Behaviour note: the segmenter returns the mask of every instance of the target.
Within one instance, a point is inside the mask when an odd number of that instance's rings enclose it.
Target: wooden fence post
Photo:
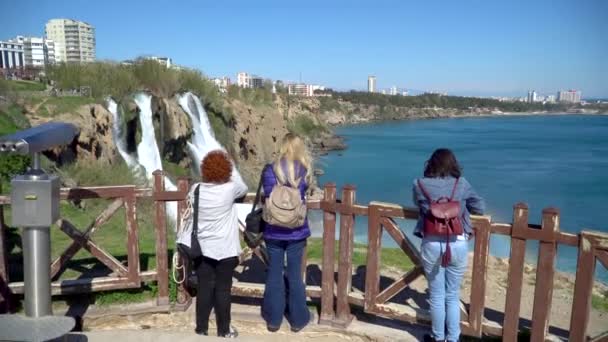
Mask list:
[[[371,203],[369,204],[368,229],[368,245],[365,278],[364,312],[371,313],[375,310],[376,304],[376,298],[379,293],[379,286],[380,276],[379,272],[381,247],[382,228],[380,211],[377,204]]]
[[[467,332],[474,336],[481,337],[482,333],[482,328],[485,306],[485,302],[487,274],[487,267],[489,251],[489,246],[491,231],[491,223],[489,219],[484,219],[481,226],[476,230],[475,237],[475,244],[473,266],[472,273],[471,296],[469,315],[469,327],[467,327]]]
[[[321,324],[331,325],[335,316],[334,307],[334,271],[335,249],[335,237],[336,213],[325,211],[323,215],[323,236],[322,247],[323,245],[321,300],[321,310],[319,322]],[[324,197],[323,202],[330,204],[336,203],[336,187],[335,183],[329,183],[324,186]]]
[[[509,264],[508,277],[508,284],[506,293],[505,312],[503,327],[503,341],[517,341],[519,325],[522,286],[526,245],[526,239],[518,237],[524,235],[523,232],[528,229],[528,206],[523,203],[519,203],[514,206],[512,232],[516,232],[511,237],[511,243]]]
[[[342,201],[343,207],[346,213],[342,212],[340,216],[340,229],[339,250],[338,273],[338,279],[336,301],[336,318],[333,324],[343,328],[348,326],[353,318],[351,314],[348,297],[352,287],[352,263],[354,236],[354,215],[351,211],[355,201],[355,193],[356,187],[352,185],[347,185],[343,188],[342,197]]]
[[[168,283],[169,279],[168,266],[167,243],[166,210],[166,202],[162,201],[155,201],[155,232],[156,242],[155,246],[156,252],[156,266],[158,290],[157,305],[169,305],[169,288]],[[153,172],[154,180],[154,193],[160,193],[165,191],[165,182],[163,170],[157,170]]]
[[[9,282],[8,257],[8,247],[6,244],[6,228],[4,218],[4,206],[0,203],[0,314],[9,312],[11,304],[10,302],[11,298],[11,292],[8,286]],[[0,193],[2,193],[1,181],[0,183]]]
[[[542,218],[541,229],[543,233],[547,238],[540,241],[539,246],[539,256],[538,256],[532,320],[532,328],[531,341],[544,341],[548,331],[552,298],[555,268],[556,250],[557,252],[556,239],[556,235],[559,231],[559,210],[555,208],[545,208],[542,213]]]
[[[191,305],[192,299],[184,287],[183,283],[180,283],[177,287],[177,296],[176,301],[178,306],[180,306],[184,310]],[[177,187],[178,191],[183,192],[187,194],[189,190],[190,179],[186,177],[180,177],[177,181]],[[177,224],[180,222],[183,214],[186,209],[186,200],[178,201],[178,205]],[[182,271],[178,277],[185,277],[186,275],[182,268],[181,268],[185,261],[183,257],[180,256],[177,261],[177,265],[173,265]]]
[[[573,301],[570,324],[570,330],[569,341],[586,341],[586,334],[591,306],[591,301],[594,282],[594,276],[596,263],[594,247],[587,235],[583,230],[579,236],[579,246],[575,284]]]

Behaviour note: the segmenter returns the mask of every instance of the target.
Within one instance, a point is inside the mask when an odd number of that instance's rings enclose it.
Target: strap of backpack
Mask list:
[[[426,190],[423,186],[421,181],[418,178],[417,183],[423,194],[429,202],[430,203],[432,203],[432,200],[430,196]]]
[[[194,193],[193,215],[193,227],[192,234],[193,236],[197,236],[198,230],[198,218],[199,210],[198,212],[199,204],[199,196],[200,184],[197,184]]]
[[[450,198],[450,201],[452,201],[455,194],[455,191],[459,181],[459,177],[458,179],[457,177],[453,187]]]
[[[263,183],[263,179],[264,173],[267,167],[269,167],[270,164],[266,164],[264,168],[262,169],[258,186],[256,193],[255,199],[254,200],[254,204],[251,211],[253,213],[256,209],[256,207],[258,203],[260,200],[261,194],[261,190]]]

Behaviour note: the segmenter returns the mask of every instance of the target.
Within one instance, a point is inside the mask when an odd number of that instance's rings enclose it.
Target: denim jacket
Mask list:
[[[470,214],[482,215],[485,210],[485,205],[484,201],[474,190],[470,184],[464,177],[460,177],[454,193],[454,200],[460,201],[461,205],[461,209],[460,213],[464,230],[466,234],[473,234],[470,217]],[[444,196],[449,198],[456,180],[454,177],[438,178],[428,178],[426,177],[419,180],[433,201]],[[423,219],[429,210],[430,204],[418,185],[418,178],[413,181],[413,201],[420,211],[420,215],[413,234],[421,238],[423,234]]]

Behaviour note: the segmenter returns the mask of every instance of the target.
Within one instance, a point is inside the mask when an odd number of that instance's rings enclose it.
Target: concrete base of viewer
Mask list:
[[[323,341],[421,341],[426,328],[402,324],[383,324],[379,322],[367,323],[355,319],[346,330],[317,324],[318,315],[314,312],[314,319],[309,326],[297,333],[291,332],[288,324],[285,320],[280,330],[274,333],[267,332],[266,326],[259,313],[260,308],[256,305],[233,304],[232,317],[232,323],[239,332],[239,340],[246,341],[283,341],[287,339],[291,342],[314,340]],[[215,325],[213,312],[211,315],[209,337],[194,335],[194,305],[185,312],[177,312],[161,314],[115,315],[109,312],[102,316],[94,317],[85,316],[84,325],[85,332],[79,333],[72,333],[55,341],[76,342],[126,341],[133,342],[143,341],[172,342],[178,341],[182,342],[206,340],[211,341],[225,340],[215,337]]]

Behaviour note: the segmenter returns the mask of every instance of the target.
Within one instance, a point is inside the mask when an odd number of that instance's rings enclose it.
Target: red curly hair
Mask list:
[[[232,164],[226,152],[219,150],[215,150],[208,153],[204,158],[201,164],[201,168],[202,182],[207,183],[222,184],[226,183],[230,180],[232,172]]]

